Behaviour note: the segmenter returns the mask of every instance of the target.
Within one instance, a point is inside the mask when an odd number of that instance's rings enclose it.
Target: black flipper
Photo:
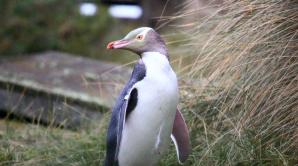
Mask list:
[[[122,91],[119,97],[118,98],[114,108],[113,107],[112,115],[109,126],[107,136],[107,148],[106,153],[105,166],[118,166],[118,156],[121,140],[123,128],[127,117],[128,118],[128,114],[133,111],[137,104],[137,95],[138,93],[136,88],[133,88],[135,83],[136,83],[144,78],[146,74],[146,70],[145,66],[141,60],[135,65],[135,66],[130,79]]]

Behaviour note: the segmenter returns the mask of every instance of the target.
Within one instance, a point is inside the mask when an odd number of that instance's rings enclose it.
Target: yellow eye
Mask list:
[[[136,38],[136,39],[141,40],[143,39],[143,35],[138,35]]]

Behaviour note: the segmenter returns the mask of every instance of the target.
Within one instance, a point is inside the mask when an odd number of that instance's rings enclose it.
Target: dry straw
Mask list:
[[[235,143],[227,148],[227,154],[235,150],[235,146],[248,150],[242,147],[246,140],[258,142],[248,146],[255,146],[251,153],[261,153],[257,158],[253,154],[239,157],[238,160],[261,160],[268,161],[277,160],[286,165],[291,164],[298,154],[298,43],[298,1],[292,0],[231,0],[220,2],[211,2],[203,10],[212,9],[212,13],[198,19],[203,9],[198,9],[189,10],[190,2],[185,5],[188,10],[178,17],[184,20],[183,28],[188,28],[189,41],[187,45],[182,47],[187,55],[192,54],[192,63],[186,68],[187,74],[181,77],[190,79],[190,85],[184,85],[183,91],[184,107],[189,109],[191,128],[193,138],[194,150],[198,152],[195,156],[201,165],[209,156],[208,163],[217,161],[214,152],[215,145],[225,138],[225,134],[230,135],[230,141]],[[276,159],[265,159],[260,156],[269,153],[276,154]],[[238,162],[233,159],[237,154],[227,157],[230,162]],[[202,128],[203,132],[199,132]]]

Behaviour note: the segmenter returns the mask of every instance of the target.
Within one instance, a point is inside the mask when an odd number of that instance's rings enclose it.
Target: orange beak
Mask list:
[[[107,49],[117,49],[122,48],[126,46],[130,43],[128,40],[118,40],[116,41],[111,42],[107,45]]]

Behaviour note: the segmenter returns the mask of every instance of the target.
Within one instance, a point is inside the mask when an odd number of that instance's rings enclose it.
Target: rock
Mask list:
[[[5,110],[15,115],[46,124],[61,125],[65,127],[74,128],[81,126],[92,119],[100,119],[102,113],[108,109],[113,105],[116,96],[119,92],[125,82],[129,77],[131,69],[114,64],[103,62],[96,60],[75,56],[69,54],[57,52],[46,52],[44,53],[10,58],[0,59],[0,110]]]

